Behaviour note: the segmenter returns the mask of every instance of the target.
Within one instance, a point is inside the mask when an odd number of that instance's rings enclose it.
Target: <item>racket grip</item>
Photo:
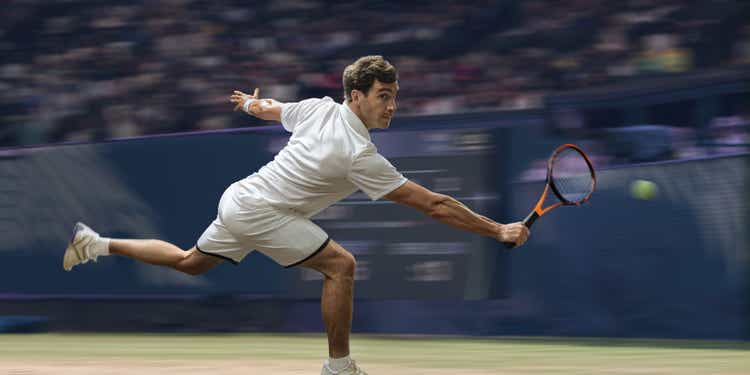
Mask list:
[[[532,228],[531,227],[539,216],[534,209],[523,221],[524,225],[528,228]]]
[[[530,228],[539,216],[536,212],[537,211],[533,211],[523,220],[523,224],[528,228]],[[511,249],[516,247],[515,243],[511,242],[504,242],[506,249]]]

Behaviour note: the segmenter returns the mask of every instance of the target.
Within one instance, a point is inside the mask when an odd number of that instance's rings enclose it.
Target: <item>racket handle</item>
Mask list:
[[[528,228],[532,228],[531,227],[539,216],[534,209],[523,221],[524,225]]]
[[[534,209],[523,221],[523,224],[528,228],[530,228],[539,216]],[[511,249],[516,247],[515,243],[511,242],[504,242],[506,249]]]

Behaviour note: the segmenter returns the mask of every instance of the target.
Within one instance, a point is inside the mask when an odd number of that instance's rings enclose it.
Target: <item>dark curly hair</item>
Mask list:
[[[372,86],[376,79],[383,83],[392,83],[398,81],[398,74],[396,68],[381,56],[377,55],[365,56],[360,58],[350,65],[346,67],[343,73],[342,78],[344,90],[344,95],[347,101],[351,101],[351,92],[356,89],[366,94]]]

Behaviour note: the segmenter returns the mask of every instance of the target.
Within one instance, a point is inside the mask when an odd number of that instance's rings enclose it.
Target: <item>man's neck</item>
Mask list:
[[[348,107],[360,120],[369,132],[370,128],[364,121],[360,111],[358,107],[354,105],[353,104],[352,102],[347,100],[345,103]]]

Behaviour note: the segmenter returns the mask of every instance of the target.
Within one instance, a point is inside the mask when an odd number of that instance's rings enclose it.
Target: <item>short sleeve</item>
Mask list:
[[[396,169],[388,160],[378,153],[374,146],[371,145],[356,156],[353,162],[347,179],[369,196],[373,200],[379,199],[407,182],[407,179],[400,173]]]
[[[296,126],[298,124],[312,115],[318,106],[326,102],[333,102],[332,98],[326,97],[322,99],[314,98],[306,99],[298,102],[286,103],[282,104],[281,111],[281,123],[285,130],[292,132]]]

